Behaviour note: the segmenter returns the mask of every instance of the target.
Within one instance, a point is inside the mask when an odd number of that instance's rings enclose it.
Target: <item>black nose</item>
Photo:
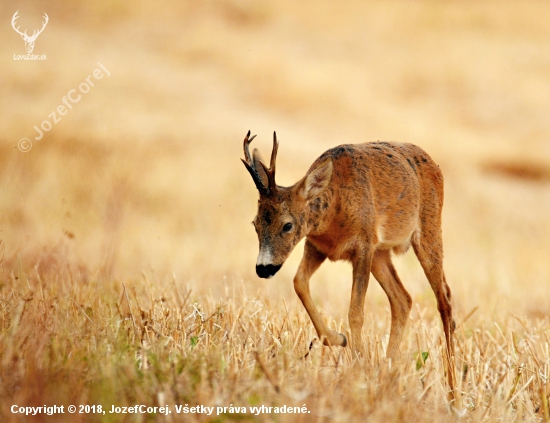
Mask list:
[[[256,267],[256,271],[257,275],[261,278],[269,278],[276,274],[278,270],[283,266],[281,265],[273,265],[269,264],[271,265],[257,265]]]

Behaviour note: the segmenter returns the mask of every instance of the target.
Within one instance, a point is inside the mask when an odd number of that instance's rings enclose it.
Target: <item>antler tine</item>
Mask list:
[[[278,145],[279,145],[277,140],[275,131],[274,130],[273,141],[273,145],[269,170],[266,165],[261,161],[260,162],[268,178],[268,189],[271,196],[277,193],[277,186],[275,180],[276,162],[276,158],[278,150]]]
[[[270,162],[270,169],[275,175],[276,160],[279,144],[276,136],[276,132],[274,130],[273,139],[273,147]]]
[[[18,16],[18,11],[16,11],[13,16],[12,19],[12,27],[13,25],[15,29],[15,21],[17,20]]]
[[[19,27],[18,25],[16,28],[16,21],[19,16],[18,15],[18,11],[16,11],[12,18],[12,26],[15,31],[19,34],[23,36],[24,34],[26,37],[26,31],[25,29],[25,33],[20,32]]]
[[[266,174],[268,178],[268,191],[271,196],[278,192],[277,187],[275,180],[276,159],[278,148],[279,143],[276,137],[276,133],[274,131],[273,146],[270,162],[270,166],[268,169],[263,161],[259,161]]]
[[[245,159],[241,159],[241,160],[252,177],[255,184],[261,195],[267,194],[267,190],[264,186],[254,166],[254,163],[251,157],[249,150],[249,146],[251,142],[257,135],[250,136],[250,130],[249,130],[244,140],[243,147],[244,151]]]
[[[43,27],[39,30],[37,35],[41,33],[45,28],[48,22],[49,22],[49,18],[47,14],[45,13],[43,17],[44,19],[45,17],[45,22],[43,23]]]
[[[253,135],[250,139],[250,130],[249,130],[244,140],[244,146],[243,144],[245,158],[248,163],[252,166],[253,166],[251,156],[249,150],[249,146],[252,141],[256,136],[257,135]]]
[[[49,20],[49,18],[47,14],[45,13],[43,17],[45,20],[43,23],[43,27],[39,30],[35,30],[33,31],[33,35],[29,38],[34,39],[36,39],[45,28]]]

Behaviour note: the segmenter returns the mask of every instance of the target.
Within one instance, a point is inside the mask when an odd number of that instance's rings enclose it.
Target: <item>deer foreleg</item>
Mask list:
[[[296,275],[294,279],[294,287],[296,292],[303,304],[313,324],[320,339],[322,339],[325,345],[340,346],[347,346],[346,336],[328,328],[312,300],[309,288],[309,280],[312,274],[316,271],[326,258],[326,256],[320,252],[308,241],[305,242],[304,255],[300,264]]]

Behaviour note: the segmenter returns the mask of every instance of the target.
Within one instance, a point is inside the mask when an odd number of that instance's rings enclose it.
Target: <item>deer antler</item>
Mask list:
[[[24,33],[19,30],[19,26],[16,27],[16,21],[19,16],[18,15],[18,11],[16,11],[12,18],[12,26],[15,31],[19,34],[26,40],[30,41],[34,41],[38,36],[45,28],[49,20],[49,16],[45,13],[43,17],[45,20],[41,29],[39,30],[34,30],[32,35],[28,36],[26,31],[26,29]]]
[[[275,164],[278,147],[278,143],[275,132],[274,133],[273,147],[271,156],[270,167],[269,169],[260,159],[259,161],[268,179],[268,185],[265,187],[259,175],[249,151],[249,146],[251,142],[257,135],[250,137],[250,132],[249,130],[244,140],[244,151],[245,159],[241,159],[247,169],[251,175],[257,188],[261,195],[270,196],[274,195],[277,191],[277,187],[275,181]]]
[[[49,20],[49,18],[47,14],[45,13],[43,18],[45,18],[45,20],[43,24],[43,27],[39,30],[35,30],[33,31],[33,35],[29,38],[36,39],[40,33],[44,30]]]
[[[271,157],[270,162],[270,168],[268,169],[266,165],[260,160],[260,163],[264,170],[268,178],[268,184],[269,182],[268,188],[269,192],[273,194],[277,192],[277,187],[275,182],[276,158],[278,150],[279,143],[276,137],[276,133],[274,130],[273,139],[273,145]]]
[[[12,18],[12,26],[15,31],[23,37],[28,37],[27,33],[26,35],[26,29],[24,33],[20,32],[19,27],[16,27],[16,21],[19,16],[18,15],[18,11],[16,11]]]
[[[257,135],[250,136],[250,130],[249,130],[244,140],[243,147],[244,151],[245,159],[241,159],[241,160],[252,177],[257,188],[262,195],[267,194],[266,186],[265,188],[256,170],[249,151],[249,146],[251,142]]]

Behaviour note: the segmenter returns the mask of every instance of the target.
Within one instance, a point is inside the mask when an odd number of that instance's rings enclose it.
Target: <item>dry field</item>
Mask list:
[[[464,421],[469,422],[549,422],[550,379],[550,3],[541,1],[301,1],[164,1],[24,1],[0,2],[0,261],[0,421],[111,422],[245,421],[350,422]],[[376,281],[371,278],[365,314],[365,357],[356,358],[348,349],[315,346],[304,359],[316,332],[292,288],[292,278],[301,257],[301,243],[278,274],[266,282],[254,274],[258,240],[252,226],[258,191],[241,163],[242,140],[248,129],[259,135],[255,143],[267,157],[273,129],[279,135],[278,184],[291,185],[323,151],[338,144],[380,140],[411,142],[421,146],[440,164],[446,183],[444,222],[445,268],[456,316],[456,401],[448,403],[442,359],[442,332],[434,296],[412,251],[394,261],[414,304],[401,347],[401,361],[390,363],[383,358],[389,332],[389,303]],[[312,296],[330,325],[346,334],[352,269],[345,263],[325,263],[312,279]],[[9,24],[17,9],[21,28],[39,28],[45,11],[50,23],[36,41],[34,53],[48,55],[45,61],[13,60],[25,52],[24,43]],[[24,416],[12,413],[12,407],[101,405],[105,413]],[[101,79],[88,79],[95,83],[56,123],[49,116],[100,64],[110,73]],[[136,405],[169,406],[172,414],[110,414],[109,409]],[[306,407],[308,413],[256,413],[250,407]],[[178,405],[218,407],[212,415],[175,413]],[[47,119],[52,127],[37,141],[35,129]],[[20,152],[19,139],[32,139],[32,150]]]

